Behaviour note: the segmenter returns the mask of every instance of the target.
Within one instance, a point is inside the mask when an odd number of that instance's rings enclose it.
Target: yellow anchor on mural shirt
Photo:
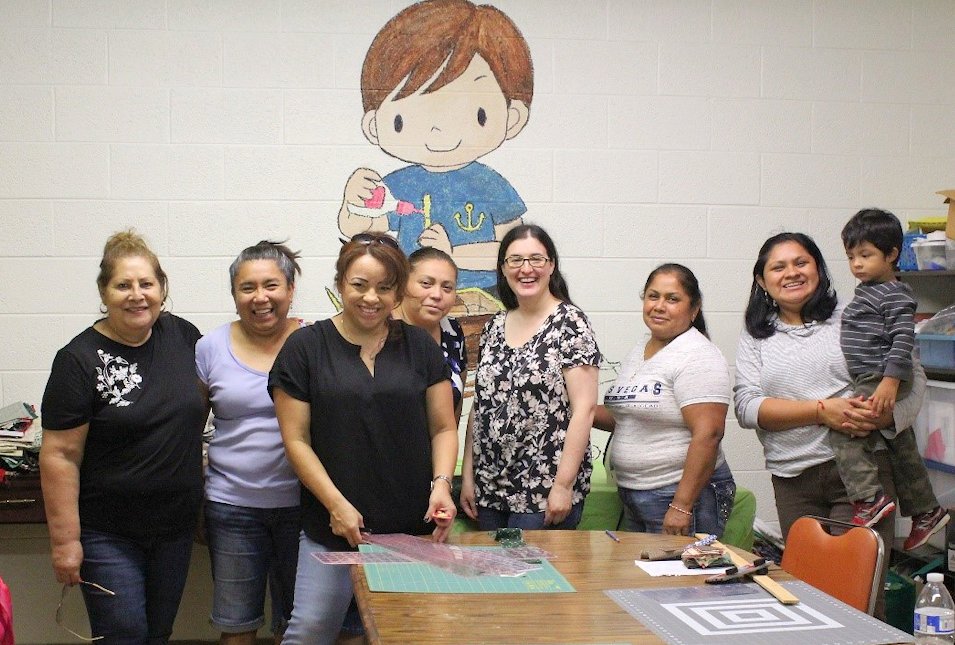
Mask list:
[[[476,224],[473,220],[473,215],[474,205],[469,202],[465,204],[465,211],[467,215],[467,223],[462,222],[462,216],[460,212],[454,213],[454,218],[460,228],[465,231],[472,232],[479,229],[483,223],[486,217],[485,212],[479,212],[478,220]]]

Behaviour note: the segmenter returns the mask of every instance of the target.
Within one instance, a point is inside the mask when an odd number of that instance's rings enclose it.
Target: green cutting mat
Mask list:
[[[576,592],[566,579],[545,559],[540,568],[518,577],[486,576],[460,576],[440,568],[425,563],[370,563],[363,566],[369,589],[374,592],[488,594],[519,593],[557,593]],[[361,552],[383,551],[380,547],[369,545],[359,545]]]

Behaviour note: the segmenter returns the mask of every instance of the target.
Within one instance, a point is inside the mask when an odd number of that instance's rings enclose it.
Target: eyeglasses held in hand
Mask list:
[[[64,584],[62,588],[60,599],[55,612],[55,620],[57,625],[72,635],[86,642],[93,642],[102,639],[104,636],[94,636],[86,637],[74,631],[63,624],[63,607],[64,601],[74,585]],[[80,581],[79,584],[86,585],[103,593],[110,596],[116,596],[114,592],[96,583],[85,581]]]
[[[395,249],[400,250],[397,240],[389,235],[384,234],[378,235],[367,233],[359,233],[351,237],[351,242],[367,245],[375,244],[376,243],[389,246]]]
[[[526,261],[532,268],[543,268],[551,259],[542,255],[533,255],[529,257],[525,257],[517,255],[512,255],[505,258],[504,262],[509,268],[516,269],[521,268]]]

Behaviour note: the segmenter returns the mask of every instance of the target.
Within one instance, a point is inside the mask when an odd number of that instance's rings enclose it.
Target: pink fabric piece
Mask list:
[[[8,587],[0,577],[0,645],[15,645],[13,625],[13,619],[12,598]]]
[[[942,435],[941,429],[937,428],[929,434],[924,453],[924,457],[935,461],[944,462],[945,452],[945,444]]]

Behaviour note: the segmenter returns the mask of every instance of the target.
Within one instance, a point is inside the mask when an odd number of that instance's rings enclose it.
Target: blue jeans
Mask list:
[[[569,514],[560,524],[544,526],[544,512],[532,513],[515,513],[478,506],[478,524],[480,530],[494,530],[500,528],[519,528],[527,530],[552,529],[562,529],[571,530],[575,529],[581,518],[584,504],[583,500],[573,506]]]
[[[325,645],[334,643],[342,628],[343,620],[353,595],[353,588],[350,575],[350,565],[324,565],[310,555],[315,552],[327,552],[331,549],[309,539],[302,531],[300,538],[298,556],[298,570],[295,587],[295,599],[291,619],[282,641],[283,645]]]
[[[689,529],[691,535],[700,532],[721,536],[732,509],[736,486],[728,466],[725,462],[713,472],[710,481],[704,486],[695,505],[690,509],[693,513]],[[631,531],[662,533],[664,517],[675,494],[678,484],[672,484],[657,489],[637,490],[618,487],[618,493],[625,507],[624,529]]]
[[[264,607],[266,583],[269,589],[272,609],[271,625],[273,634],[282,634],[291,615],[298,553],[298,538],[300,531],[300,515],[298,506],[281,508],[254,508],[207,501],[204,509],[214,585],[213,604],[210,623],[224,633],[241,633],[257,630],[264,622]]]
[[[172,537],[134,539],[82,528],[80,540],[85,554],[79,573],[85,581],[94,582],[115,592],[115,596],[110,596],[86,585],[81,585],[93,636],[102,636],[99,645],[135,645],[168,643],[187,577],[194,535],[192,531]]]

